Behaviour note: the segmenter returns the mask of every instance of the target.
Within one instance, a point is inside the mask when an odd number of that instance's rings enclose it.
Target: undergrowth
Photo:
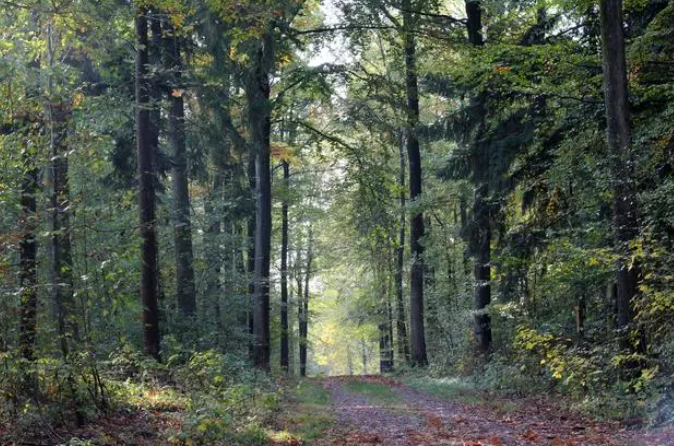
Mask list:
[[[266,375],[253,371],[242,359],[212,350],[191,353],[179,352],[168,354],[165,364],[149,359],[127,346],[122,346],[103,361],[89,355],[71,355],[68,360],[46,359],[30,362],[10,353],[0,353],[0,445],[24,442],[52,442],[56,444],[127,444],[129,437],[137,445],[163,444],[180,445],[266,445],[269,437],[264,427],[270,415],[279,406],[279,394],[272,381]]]

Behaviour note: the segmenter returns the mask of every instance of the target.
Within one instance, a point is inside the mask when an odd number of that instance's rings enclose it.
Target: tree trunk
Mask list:
[[[484,126],[485,112],[484,95],[480,95],[475,101],[474,105],[480,109],[476,114],[480,120],[474,145],[473,166],[472,166],[475,184],[474,208],[473,246],[475,261],[475,304],[474,331],[478,352],[484,359],[488,359],[491,349],[492,340],[490,315],[488,313],[488,307],[491,301],[491,236],[489,202],[489,183],[490,173],[488,145],[481,141]],[[481,10],[479,1],[469,0],[466,4],[468,39],[473,46],[479,47],[483,46]]]
[[[297,290],[297,304],[298,308],[297,312],[298,316],[298,347],[300,362],[300,376],[304,376],[306,369],[302,367],[302,364],[306,364],[306,338],[302,336],[306,331],[306,326],[304,323],[305,318],[304,314],[305,306],[304,308],[303,278],[301,268],[302,263],[301,250],[299,242],[296,247],[297,253],[295,262],[296,266],[295,278]]]
[[[248,105],[248,116],[252,147],[255,154],[256,195],[255,257],[254,280],[253,332],[253,360],[256,367],[269,371],[270,361],[270,322],[269,317],[270,309],[269,290],[271,234],[272,221],[270,151],[271,116],[270,89],[270,76],[274,61],[273,36],[269,31],[264,34],[263,40],[255,54],[255,68],[246,85],[246,93]]]
[[[166,61],[167,69],[171,74],[171,82],[168,94],[169,109],[168,118],[168,139],[171,151],[172,165],[172,181],[173,215],[176,273],[176,284],[178,307],[181,314],[185,316],[193,316],[196,310],[196,295],[194,277],[192,235],[191,230],[189,184],[186,153],[185,136],[185,117],[181,75],[182,65],[180,42],[172,26],[168,26],[168,32],[172,34],[165,39],[166,47]]]
[[[281,326],[280,365],[284,373],[288,374],[289,358],[289,343],[288,338],[289,334],[288,313],[288,232],[289,228],[288,215],[289,207],[288,200],[289,178],[290,174],[288,161],[283,161],[283,176],[286,192],[284,195],[282,206],[282,229],[281,252]]]
[[[159,359],[160,353],[160,339],[157,294],[157,242],[155,208],[155,172],[153,148],[151,143],[152,129],[149,109],[151,86],[147,75],[148,53],[148,29],[145,9],[139,8],[135,19],[136,41],[135,84],[136,108],[136,135],[139,178],[139,200],[140,234],[142,242],[141,251],[141,282],[140,287],[141,301],[143,308],[143,336],[145,353]]]
[[[394,352],[395,348],[394,343],[394,331],[393,333],[394,322],[393,307],[391,301],[393,293],[389,292],[387,295],[386,303],[387,317],[387,325],[389,345],[389,358],[392,369],[395,364],[395,357]],[[387,281],[389,284],[391,283]]]
[[[630,347],[628,328],[631,321],[631,303],[637,292],[639,266],[630,264],[630,243],[638,233],[637,207],[633,179],[631,146],[632,140],[629,111],[629,105],[623,24],[622,0],[600,0],[601,40],[602,44],[604,88],[607,124],[607,138],[611,170],[611,178],[614,196],[613,215],[613,234],[619,257],[616,262],[617,304],[617,326],[622,348]]]
[[[34,155],[27,149],[22,159],[25,171],[21,189],[21,196],[20,200],[22,215],[22,235],[20,243],[20,348],[23,358],[30,361],[35,360],[35,346],[37,327],[37,307],[38,303],[37,284],[37,244],[35,232],[37,227],[36,214],[37,207],[36,196],[38,189],[38,170],[35,166]]]
[[[418,136],[419,112],[418,80],[416,65],[416,42],[414,33],[415,23],[410,0],[403,0],[403,33],[405,60],[407,108],[407,118],[406,141],[409,162],[410,190],[410,199],[419,202],[422,194],[422,174],[420,148]],[[416,210],[411,214],[410,235],[410,241],[412,260],[410,283],[410,318],[411,360],[414,365],[423,366],[427,364],[426,345],[424,323],[424,278],[423,249],[421,240],[424,236],[424,223],[422,211]]]
[[[249,345],[249,357],[253,360],[254,348],[254,316],[255,276],[255,246],[256,214],[254,208],[249,213],[247,219],[247,240],[248,238],[247,261],[246,265],[249,280],[248,287],[248,323]],[[247,174],[249,182],[249,187],[252,197],[256,196],[255,154],[251,147],[250,151],[247,169]]]
[[[54,300],[56,309],[60,344],[63,357],[67,359],[70,349],[71,338],[77,339],[78,335],[77,325],[75,319],[73,288],[73,274],[70,221],[67,148],[66,143],[68,122],[70,115],[69,106],[49,104],[51,130],[50,143],[51,149],[53,190],[51,199],[52,211],[52,277],[54,289]]]
[[[302,300],[300,304],[302,308],[301,313],[301,318],[299,324],[299,331],[300,343],[299,347],[300,359],[300,376],[305,377],[307,368],[307,352],[308,334],[309,312],[309,286],[312,270],[312,260],[313,255],[312,251],[313,237],[312,227],[310,225],[309,229],[307,245],[306,269],[304,278],[305,280]]]
[[[386,373],[392,370],[393,366],[390,359],[391,347],[390,343],[389,332],[387,324],[380,324],[378,328],[379,328],[379,336],[380,358],[380,373]]]
[[[222,292],[220,258],[220,238],[222,223],[221,212],[218,204],[221,197],[224,179],[224,174],[217,166],[218,164],[216,159],[216,171],[211,192],[207,197],[205,201],[205,216],[207,220],[207,225],[204,237],[204,242],[205,258],[207,261],[207,267],[211,269],[206,274],[205,296],[212,302],[214,311],[215,323],[215,328],[217,332],[218,346],[222,345],[221,339],[222,333],[222,321],[220,315],[220,299]]]
[[[398,245],[396,249],[396,268],[395,275],[396,297],[396,326],[398,354],[400,358],[406,362],[410,361],[410,354],[408,341],[404,300],[404,285],[403,278],[404,268],[405,232],[406,220],[405,205],[406,199],[405,190],[406,176],[405,149],[402,134],[399,141],[399,162],[400,166],[399,175],[399,183],[400,191],[399,195],[400,209],[400,223]]]

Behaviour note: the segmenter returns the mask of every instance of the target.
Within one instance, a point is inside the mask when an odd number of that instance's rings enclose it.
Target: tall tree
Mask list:
[[[184,107],[182,73],[183,67],[180,44],[180,39],[173,26],[167,24],[167,35],[165,39],[165,58],[170,81],[168,96],[169,107],[168,114],[168,139],[171,150],[172,166],[172,185],[174,238],[178,307],[182,315],[191,316],[196,312],[196,295],[194,279],[192,235],[191,230],[189,184],[185,138],[185,112]]]
[[[49,141],[51,161],[52,185],[51,207],[52,215],[52,238],[51,242],[53,294],[57,317],[59,337],[63,357],[67,358],[70,348],[69,343],[72,337],[78,338],[78,332],[74,312],[73,267],[71,241],[69,177],[68,148],[67,144],[68,128],[71,117],[70,105],[55,89],[53,75],[55,60],[55,41],[59,41],[58,36],[55,32],[51,23],[47,27],[47,53],[50,72],[47,86],[49,97],[47,104],[47,111],[49,122]]]
[[[62,353],[67,358],[70,349],[69,344],[71,335],[77,337],[77,329],[74,312],[72,251],[71,246],[70,205],[68,179],[68,166],[66,138],[70,113],[69,104],[54,103],[50,102],[49,106],[50,122],[50,139],[52,166],[52,198],[51,202],[52,210],[52,275],[54,290],[54,300],[56,307],[60,342]]]
[[[400,190],[399,195],[400,211],[399,234],[398,244],[396,248],[396,267],[394,276],[396,291],[396,327],[398,356],[405,361],[410,361],[410,354],[407,336],[407,331],[404,298],[404,280],[403,276],[404,270],[405,241],[406,229],[406,214],[405,210],[406,198],[405,186],[406,180],[406,172],[405,149],[404,137],[402,131],[399,140],[399,186]]]
[[[301,286],[298,287],[299,311],[299,345],[300,367],[300,376],[305,377],[307,369],[308,335],[309,313],[309,286],[312,273],[313,249],[313,228],[309,226],[307,242],[306,260],[304,282],[303,295]],[[301,285],[300,280],[297,284]],[[299,264],[299,255],[298,257],[298,266]]]
[[[630,121],[622,5],[622,0],[600,0],[600,15],[604,88],[607,125],[607,139],[610,159],[611,179],[613,191],[613,234],[619,257],[616,261],[617,303],[617,327],[621,332],[621,345],[626,349],[629,345],[627,329],[631,320],[631,303],[637,292],[639,266],[630,263],[630,243],[638,233],[637,206],[633,178],[632,138]]]
[[[479,353],[486,358],[491,350],[492,337],[491,330],[491,320],[487,309],[491,301],[491,237],[489,195],[490,161],[488,146],[482,139],[485,125],[485,96],[481,94],[473,100],[474,113],[478,120],[477,130],[474,139],[472,171],[475,187],[473,210],[474,221],[472,239],[475,261],[475,303],[474,332]],[[482,12],[480,2],[476,0],[468,0],[466,4],[467,26],[468,37],[470,44],[478,48],[484,45],[482,34]]]
[[[14,118],[11,128],[22,133],[21,143],[22,147],[21,168],[22,174],[20,194],[21,224],[21,238],[19,244],[19,274],[20,296],[19,346],[23,358],[30,361],[35,360],[35,347],[37,332],[38,285],[37,266],[38,245],[36,235],[38,223],[37,218],[37,201],[39,169],[37,165],[37,145],[33,143],[37,138],[34,122],[36,118],[35,113],[30,107],[30,102],[25,109]],[[27,65],[29,77],[25,90],[26,97],[31,99],[38,96],[37,72],[40,67],[40,57],[38,53]],[[31,24],[39,29],[39,15],[36,8],[31,13]]]
[[[287,160],[283,160],[282,164],[283,172],[283,179],[286,190],[283,197],[282,206],[282,224],[281,247],[281,329],[280,352],[280,366],[287,374],[289,365],[289,334],[288,311],[288,241],[289,221],[288,217],[289,209],[289,204],[288,195],[290,176],[290,168]]]
[[[253,361],[258,368],[268,370],[270,365],[270,301],[269,292],[271,235],[272,221],[271,191],[270,146],[271,123],[270,80],[275,61],[274,38],[271,29],[266,29],[262,40],[256,43],[252,55],[252,68],[245,85],[248,108],[248,124],[250,131],[250,140],[255,159],[256,197],[255,254],[253,308]]]
[[[26,146],[23,157],[23,177],[20,200],[21,210],[22,232],[20,243],[20,272],[19,276],[20,292],[20,348],[23,357],[28,360],[35,360],[35,345],[37,329],[37,308],[38,304],[37,283],[37,242],[35,232],[37,228],[36,214],[37,206],[36,196],[38,189],[38,169],[35,164],[34,155],[35,146],[30,147],[30,138],[26,138]],[[19,125],[26,125],[22,121]]]
[[[135,78],[136,118],[136,137],[139,180],[139,213],[141,244],[141,277],[140,292],[143,309],[142,313],[144,352],[158,359],[160,355],[159,315],[157,293],[157,244],[156,221],[155,170],[153,148],[151,143],[152,131],[149,106],[152,86],[148,76],[148,51],[149,45],[148,38],[147,9],[139,8],[136,13],[135,22],[136,44]]]
[[[407,105],[407,115],[406,144],[409,168],[410,200],[416,201],[415,206],[419,206],[422,194],[422,173],[419,137],[419,100],[415,30],[416,18],[410,0],[403,0],[402,4],[403,16],[402,30],[403,34],[405,66],[405,78]],[[424,236],[424,224],[423,213],[418,209],[414,209],[410,218],[410,244],[412,260],[410,283],[410,322],[411,360],[413,364],[423,366],[427,364],[427,358],[424,321],[424,277],[423,246],[420,241]]]

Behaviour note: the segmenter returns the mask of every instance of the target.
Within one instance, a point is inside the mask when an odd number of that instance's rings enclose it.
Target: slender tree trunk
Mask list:
[[[303,278],[301,268],[302,263],[301,248],[299,244],[296,245],[297,253],[295,262],[296,266],[296,273],[295,277],[297,290],[297,304],[298,308],[297,312],[298,316],[298,349],[300,361],[300,376],[305,376],[306,369],[301,365],[306,363],[306,338],[302,336],[306,331],[304,322],[305,318],[304,310],[305,310],[304,302],[303,283]]]
[[[307,243],[306,266],[304,281],[303,297],[300,304],[301,308],[301,317],[299,323],[299,335],[300,341],[299,345],[300,363],[300,376],[304,377],[306,376],[307,364],[309,311],[309,285],[312,272],[312,261],[313,255],[312,251],[313,237],[313,233],[310,225],[309,230]]]
[[[394,350],[395,352],[394,339],[394,322],[393,307],[391,301],[393,297],[393,292],[388,292],[386,301],[387,319],[387,325],[389,344],[389,359],[392,369],[395,365],[395,357]]]
[[[281,327],[280,366],[287,375],[289,363],[289,342],[288,338],[289,334],[288,313],[288,236],[289,224],[288,217],[289,205],[287,196],[289,188],[289,179],[290,175],[288,161],[283,161],[283,175],[286,192],[284,195],[282,206],[282,229],[281,252]]]
[[[23,162],[25,171],[21,189],[21,196],[20,201],[22,213],[22,235],[20,243],[20,273],[19,277],[20,285],[20,347],[23,358],[30,361],[35,360],[35,346],[37,327],[37,307],[38,303],[37,284],[37,242],[35,233],[37,226],[36,215],[37,205],[36,196],[38,189],[38,170],[35,166],[34,154],[26,150],[23,157]]]
[[[478,125],[477,137],[475,141],[473,161],[473,172],[475,183],[473,243],[475,262],[475,302],[474,333],[476,340],[478,352],[484,359],[488,359],[491,349],[492,338],[491,331],[491,320],[487,310],[491,300],[491,238],[489,200],[489,179],[490,175],[488,146],[481,139],[483,133],[485,109],[484,98],[481,94],[474,102],[474,106],[479,108],[477,115],[481,121]],[[469,0],[466,5],[468,37],[471,44],[477,47],[483,47],[481,9],[479,1]]]
[[[204,237],[204,242],[205,258],[207,261],[207,267],[211,269],[206,273],[206,287],[205,294],[212,303],[214,308],[215,326],[217,333],[218,341],[218,345],[222,345],[221,339],[222,333],[222,321],[220,315],[220,299],[222,292],[220,258],[221,251],[220,247],[221,223],[222,219],[219,204],[221,198],[224,179],[224,174],[221,169],[217,167],[217,159],[216,161],[216,171],[211,192],[207,197],[205,203],[205,214],[207,221],[207,225]]]
[[[633,180],[632,138],[630,121],[623,23],[622,0],[600,0],[601,40],[602,44],[604,88],[607,124],[607,138],[610,160],[612,185],[614,194],[613,217],[613,234],[619,257],[616,262],[617,304],[617,328],[620,333],[621,347],[630,348],[628,329],[632,318],[631,304],[637,293],[637,285],[640,269],[638,265],[630,265],[630,242],[638,235],[638,225],[636,195]]]
[[[35,353],[37,330],[38,285],[37,266],[37,255],[38,247],[36,233],[38,225],[37,216],[37,195],[39,187],[38,179],[39,171],[36,162],[37,154],[35,145],[31,143],[38,135],[33,124],[30,110],[26,110],[24,116],[15,123],[25,135],[22,159],[23,176],[20,193],[21,219],[21,231],[19,267],[20,302],[19,345],[22,357],[30,362],[36,359]],[[39,93],[39,84],[29,84],[26,88],[26,97],[36,97]],[[40,29],[39,20],[39,13],[35,9],[31,11],[32,24],[36,29]],[[28,69],[36,71],[40,70],[40,58],[38,56],[29,63]]]
[[[387,373],[391,370],[393,366],[390,360],[390,354],[391,348],[388,328],[386,324],[380,324],[378,328],[379,328],[379,337],[380,359],[380,373]]]
[[[350,376],[354,375],[353,374],[353,361],[351,349],[351,346],[348,342],[346,346],[347,350],[347,374]]]
[[[148,55],[148,29],[145,9],[139,8],[135,19],[136,39],[135,91],[136,99],[136,135],[139,177],[139,198],[140,232],[142,242],[141,253],[141,282],[140,287],[141,301],[143,308],[143,329],[144,349],[145,353],[159,359],[160,353],[160,340],[157,289],[157,241],[155,207],[155,172],[153,148],[151,142],[152,130],[149,107],[151,86],[147,75]]]
[[[253,360],[254,348],[254,307],[255,285],[255,244],[256,218],[254,208],[249,214],[247,218],[247,237],[248,241],[247,258],[247,271],[249,280],[248,289],[248,323],[249,345],[249,357]],[[249,155],[247,174],[249,182],[249,186],[252,196],[256,197],[255,159],[255,153],[251,147]],[[253,197],[253,202],[256,200]]]
[[[175,35],[175,31],[170,25],[167,32],[173,34],[165,38],[166,55],[165,53],[167,69],[171,74],[171,87],[168,93],[169,110],[168,117],[168,139],[171,151],[172,163],[172,180],[173,218],[178,309],[183,316],[193,316],[196,310],[196,295],[194,277],[192,235],[191,230],[189,184],[186,153],[185,134],[185,116],[181,74],[182,68],[182,62],[179,38]]]
[[[385,373],[392,370],[394,366],[393,357],[392,332],[392,314],[390,302],[389,283],[383,267],[380,271],[381,291],[382,306],[381,311],[384,322],[379,325],[380,337],[380,372]]]
[[[67,148],[68,126],[71,115],[70,105],[55,96],[52,72],[54,68],[55,52],[54,44],[58,39],[54,32],[52,24],[47,24],[47,47],[48,63],[50,72],[47,77],[47,86],[48,92],[47,111],[49,122],[49,141],[51,160],[52,186],[51,204],[52,218],[52,235],[51,240],[52,268],[51,272],[53,296],[56,311],[59,341],[63,358],[67,360],[70,349],[70,342],[79,337],[75,318],[73,268],[72,259],[68,173],[68,152]]]
[[[418,203],[422,195],[422,175],[420,145],[418,136],[419,112],[418,78],[416,64],[416,41],[414,33],[415,25],[410,0],[403,0],[403,33],[405,60],[407,108],[406,144],[408,155],[410,183],[410,199]],[[416,210],[411,214],[410,233],[410,241],[412,260],[410,283],[410,318],[411,360],[414,365],[424,366],[428,363],[427,359],[424,320],[424,278],[423,249],[421,240],[424,236],[424,224],[423,215],[420,210]]]
[[[270,76],[274,61],[273,35],[268,30],[256,54],[255,68],[246,85],[246,92],[248,104],[248,115],[252,146],[255,154],[256,198],[255,252],[253,326],[254,331],[253,350],[253,360],[257,368],[269,370],[270,363],[270,306],[269,293],[271,233],[272,221],[270,151],[271,118],[270,87]]]
[[[395,275],[396,297],[396,326],[398,354],[400,358],[406,362],[410,361],[410,354],[407,336],[407,331],[404,298],[404,277],[403,279],[404,267],[405,236],[406,228],[406,214],[405,210],[406,196],[405,188],[406,178],[405,145],[402,133],[399,142],[399,162],[400,166],[399,175],[399,183],[400,191],[399,195],[400,211],[399,234],[398,245],[396,249],[396,268]]]
[[[51,199],[52,211],[52,277],[54,289],[54,299],[57,315],[60,347],[64,358],[68,356],[72,339],[79,337],[75,318],[73,288],[73,273],[70,223],[67,146],[66,147],[67,129],[70,112],[69,107],[50,103],[49,108],[51,125],[50,138],[52,165],[52,176],[53,190]]]

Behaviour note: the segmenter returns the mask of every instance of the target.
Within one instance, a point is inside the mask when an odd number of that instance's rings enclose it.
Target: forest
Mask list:
[[[674,446],[674,3],[668,0],[0,0],[0,445],[316,445],[439,445]]]

